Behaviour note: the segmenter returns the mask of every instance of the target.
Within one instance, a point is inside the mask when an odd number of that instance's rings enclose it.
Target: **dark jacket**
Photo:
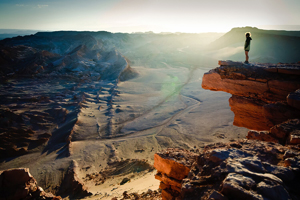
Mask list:
[[[250,41],[253,39],[251,37],[247,37],[245,42],[244,49],[245,51],[249,51],[250,49]]]

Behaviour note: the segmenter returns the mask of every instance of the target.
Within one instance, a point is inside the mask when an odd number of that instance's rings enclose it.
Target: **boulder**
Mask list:
[[[281,185],[275,182],[269,181],[268,179],[257,184],[257,189],[258,193],[262,195],[263,197],[274,200],[283,200],[283,199],[287,200],[291,200],[291,198],[289,195],[289,194],[285,188]]]
[[[291,106],[299,110],[300,110],[300,89],[299,89],[294,92],[289,93],[289,95],[287,97],[287,103]]]
[[[247,139],[254,140],[258,140],[262,141],[273,142],[277,143],[279,142],[278,139],[272,136],[271,136],[269,131],[260,131],[250,130],[249,132],[248,130],[248,135],[246,137]]]
[[[228,197],[232,197],[240,199],[251,200],[263,200],[262,196],[256,193],[251,190],[256,184],[254,180],[248,177],[240,175],[240,174],[231,173],[225,178],[222,184],[222,186],[221,193],[222,193]]]

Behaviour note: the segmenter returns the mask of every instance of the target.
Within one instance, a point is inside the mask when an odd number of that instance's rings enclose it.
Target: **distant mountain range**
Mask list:
[[[239,61],[243,61],[245,57],[243,47],[245,39],[245,32],[251,32],[252,36],[250,55],[250,62],[285,63],[294,63],[300,61],[300,31],[290,31],[266,30],[250,27],[244,27],[242,28],[234,28],[230,31],[226,33],[201,33],[197,34],[187,33],[167,33],[155,34],[150,32],[146,33],[112,33],[104,31],[93,32],[85,31],[67,31],[45,32],[38,32],[32,35],[26,35],[34,33],[29,31],[7,30],[0,30],[0,33],[19,34],[19,36],[0,40],[0,50],[1,69],[2,75],[9,73],[16,72],[12,69],[18,69],[21,74],[26,67],[25,63],[30,63],[30,70],[25,70],[28,73],[38,73],[42,66],[43,72],[49,72],[54,69],[59,70],[59,73],[74,73],[80,69],[75,66],[90,66],[92,71],[94,64],[100,63],[104,71],[98,71],[103,78],[108,76],[109,70],[104,70],[106,63],[110,63],[110,67],[117,60],[123,60],[134,65],[139,65],[151,67],[166,67],[166,65],[190,67],[197,67],[201,66],[212,67],[216,64],[216,60],[227,59]],[[25,55],[29,52],[31,60],[24,62],[23,57],[19,55],[20,60],[8,60],[19,51]],[[72,62],[70,54],[77,55],[76,62]],[[113,55],[116,60],[112,60],[105,55]],[[61,67],[56,67],[55,63],[63,63]],[[57,58],[64,60],[60,62],[53,62]],[[10,68],[10,63],[18,68]],[[111,77],[116,78],[118,73]],[[21,37],[20,34],[26,34]],[[82,70],[87,68],[83,67]]]
[[[3,81],[7,76],[14,77],[25,76],[29,77],[36,76],[58,77],[67,76],[77,79],[114,80],[120,81],[129,79],[136,75],[136,72],[130,67],[128,62],[124,56],[113,47],[109,48],[105,48],[103,42],[94,38],[91,34],[75,32],[43,32],[32,35],[9,38],[0,41],[0,73]]]
[[[245,32],[251,32],[252,42],[251,40],[250,60],[256,62],[265,62],[276,63],[281,62],[285,63],[300,62],[300,47],[299,49],[300,41],[300,31],[289,31],[269,30],[265,30],[249,27],[243,28],[234,28],[209,45],[208,50],[210,50],[211,54],[220,59],[225,59],[238,60],[242,58],[244,54],[243,47],[245,39]]]
[[[29,35],[34,34],[40,31],[41,30],[31,30],[15,29],[0,29],[0,40],[7,38],[11,38],[13,37]]]

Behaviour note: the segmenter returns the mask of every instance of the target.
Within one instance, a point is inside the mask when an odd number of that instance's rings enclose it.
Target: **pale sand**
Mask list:
[[[177,86],[184,83],[189,73],[186,68],[172,70],[168,69],[152,69],[141,67],[134,68],[140,73],[139,77],[135,79],[120,83],[118,86],[119,95],[114,98],[114,104],[124,111],[119,113],[114,113],[111,119],[113,123],[120,122],[121,128],[119,132],[114,132],[117,128],[111,130],[111,134],[120,136],[112,139],[97,140],[96,134],[92,135],[95,137],[87,140],[75,141],[72,144],[72,154],[71,159],[77,160],[81,168],[85,168],[89,166],[88,170],[84,170],[79,173],[82,179],[88,174],[98,172],[107,166],[107,162],[129,159],[144,159],[153,165],[153,157],[154,153],[168,147],[180,147],[189,149],[200,148],[207,143],[218,142],[227,142],[233,139],[244,138],[247,132],[247,129],[236,127],[232,125],[234,116],[229,107],[228,102],[230,95],[222,92],[216,92],[206,91],[201,88],[201,77],[205,70],[195,70],[190,81],[177,92],[173,92]],[[124,177],[128,177],[130,175],[118,176],[107,180],[104,184],[96,186],[94,182],[86,182],[86,185],[93,194],[101,193],[100,198],[110,199],[114,196],[120,197],[124,191],[135,192],[147,191],[149,189],[158,189],[159,181],[154,179],[154,171],[145,175],[141,172],[142,176],[136,173],[134,179],[122,186],[118,185]],[[86,110],[91,109],[90,114],[96,116],[95,105],[91,105],[81,113],[90,113]],[[79,117],[79,121],[83,121],[86,119]],[[129,113],[133,117],[128,120]],[[98,124],[103,127],[106,123]],[[105,193],[111,196],[105,197]]]
[[[140,174],[134,174],[136,175],[131,174],[131,176],[135,176],[136,177],[130,179],[130,181],[123,185],[116,184],[121,182],[123,178],[117,178],[111,179],[107,181],[102,185],[98,187],[96,186],[90,186],[88,190],[95,194],[95,196],[87,197],[83,199],[88,199],[95,200],[97,199],[110,200],[114,197],[121,198],[123,197],[123,192],[127,190],[127,193],[136,193],[140,194],[149,190],[157,190],[160,182],[154,178],[156,171],[145,173],[141,172]]]

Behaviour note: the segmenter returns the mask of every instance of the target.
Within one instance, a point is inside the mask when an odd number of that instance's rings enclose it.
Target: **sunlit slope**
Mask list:
[[[243,28],[234,28],[230,31],[209,45],[207,54],[213,57],[218,57],[219,59],[244,60],[244,52],[243,47],[245,39],[245,32],[251,32],[251,36],[253,40],[251,41],[250,60],[252,62],[269,62],[273,63],[282,62],[287,63],[296,62],[300,61],[299,55],[300,53],[299,44],[300,46],[300,31],[287,31],[265,30],[258,29],[256,28],[247,27]]]

